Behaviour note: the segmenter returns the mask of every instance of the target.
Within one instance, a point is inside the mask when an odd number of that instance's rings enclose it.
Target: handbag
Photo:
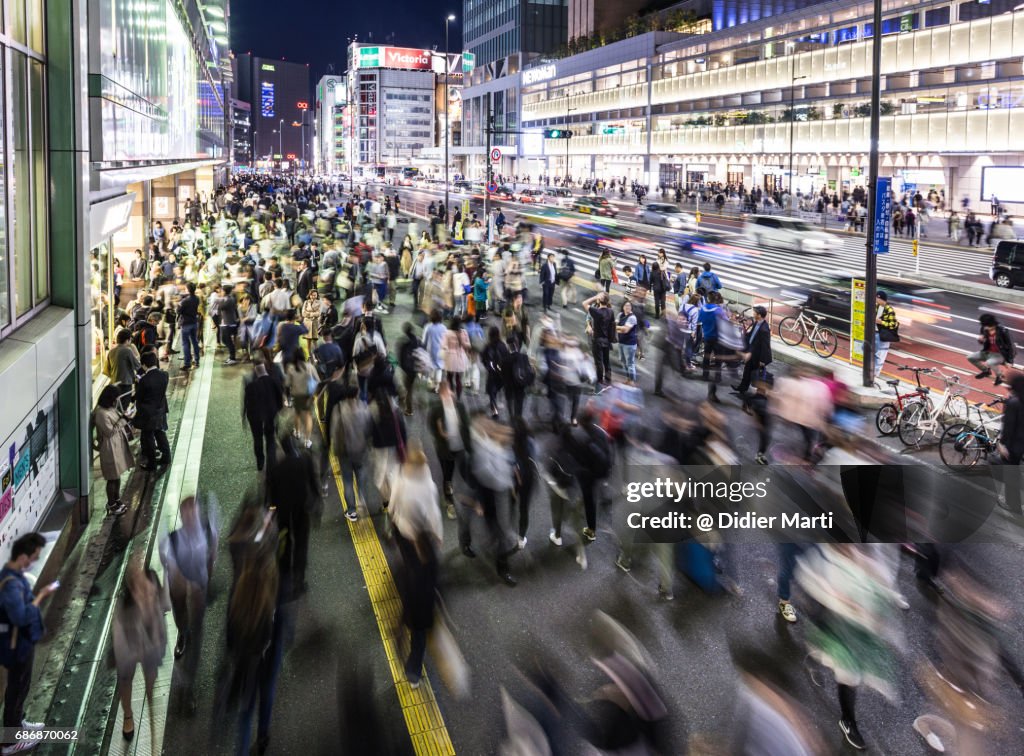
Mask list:
[[[898,324],[896,328],[890,328],[883,326],[878,326],[878,337],[880,342],[885,343],[895,343],[900,342],[900,337],[898,333]]]

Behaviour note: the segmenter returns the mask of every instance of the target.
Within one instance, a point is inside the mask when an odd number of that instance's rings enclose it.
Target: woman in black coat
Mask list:
[[[655,317],[660,319],[665,308],[666,295],[669,285],[667,271],[663,269],[657,261],[651,264],[650,277],[651,278],[650,285],[654,297],[655,309]]]

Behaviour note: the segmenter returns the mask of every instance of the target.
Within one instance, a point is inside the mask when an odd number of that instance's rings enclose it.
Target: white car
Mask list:
[[[639,213],[642,221],[674,229],[697,232],[697,224],[694,215],[680,210],[676,205],[664,203],[650,203],[642,208]]]
[[[752,215],[747,218],[743,232],[744,236],[759,247],[776,247],[805,252],[820,252],[827,251],[839,246],[837,238],[832,235],[817,229],[802,219],[773,215]]]
[[[544,193],[545,203],[558,207],[567,208],[571,208],[575,200],[571,191],[565,188],[560,188],[553,187],[545,189]]]

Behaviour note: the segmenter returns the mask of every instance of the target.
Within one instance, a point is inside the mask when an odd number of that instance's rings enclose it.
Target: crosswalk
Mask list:
[[[726,287],[764,294],[772,294],[794,287],[804,290],[818,286],[829,279],[848,276],[862,276],[864,268],[864,244],[862,239],[839,237],[840,246],[826,253],[800,253],[787,250],[756,248],[742,237],[737,235],[728,238],[728,243],[719,245],[697,245],[694,249],[684,251],[664,245],[671,263],[681,262],[685,270],[709,262]],[[934,276],[984,275],[988,273],[989,260],[985,255],[964,251],[930,248],[920,263],[919,273]],[[881,278],[896,278],[901,274],[912,277],[917,270],[917,262],[912,255],[910,242],[895,241],[890,254],[877,257],[878,273]],[[572,243],[562,244],[566,240],[557,231],[546,239],[546,248],[563,247],[568,249],[581,277],[587,278],[596,266],[600,253],[597,249]],[[660,243],[652,241],[638,248],[616,254],[616,263],[620,271],[623,264],[635,264],[638,254],[645,253],[651,262]]]

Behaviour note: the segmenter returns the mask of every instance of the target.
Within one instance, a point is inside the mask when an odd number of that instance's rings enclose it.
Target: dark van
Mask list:
[[[1000,240],[996,246],[992,260],[990,276],[997,286],[1004,288],[1011,288],[1024,284],[1024,241]]]

